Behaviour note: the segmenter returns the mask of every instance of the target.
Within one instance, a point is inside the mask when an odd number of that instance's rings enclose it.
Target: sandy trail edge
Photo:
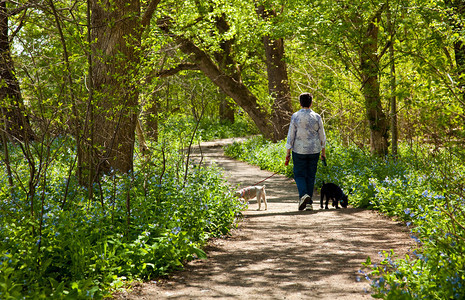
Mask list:
[[[361,264],[369,256],[375,261],[380,260],[380,252],[392,249],[401,257],[415,246],[406,227],[372,211],[351,208],[338,210],[319,210],[319,195],[314,194],[313,211],[298,212],[297,207],[297,191],[294,181],[283,176],[276,175],[265,181],[268,201],[268,210],[257,211],[258,206],[255,200],[251,201],[248,210],[244,212],[244,219],[228,238],[212,240],[207,248],[208,259],[193,261],[187,264],[183,271],[176,272],[167,280],[150,282],[136,285],[131,293],[120,293],[114,297],[118,299],[370,299],[369,284],[358,271],[362,268]],[[214,162],[224,169],[224,175],[231,185],[244,187],[255,183],[273,174],[245,163],[225,157],[221,146],[232,141],[223,140],[202,144],[203,162]],[[200,152],[196,151],[195,156],[199,156]]]

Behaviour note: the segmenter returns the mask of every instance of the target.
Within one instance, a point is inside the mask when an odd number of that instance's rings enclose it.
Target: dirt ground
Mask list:
[[[206,250],[209,258],[188,263],[184,270],[175,273],[167,279],[140,284],[135,286],[132,292],[119,294],[116,299],[371,299],[369,283],[359,271],[369,255],[374,262],[381,260],[380,252],[392,249],[401,257],[415,246],[405,226],[371,211],[353,208],[320,210],[318,190],[314,194],[313,211],[298,211],[298,200],[297,189],[293,180],[280,175],[275,175],[265,181],[268,203],[268,210],[257,211],[258,206],[255,200],[250,201],[249,209],[244,212],[244,219],[228,238],[212,240]],[[225,177],[233,187],[245,187],[256,183],[274,174],[254,166],[224,157],[222,147],[224,141],[205,143],[202,148],[204,162],[215,162],[225,170]],[[201,152],[196,152],[197,158]]]

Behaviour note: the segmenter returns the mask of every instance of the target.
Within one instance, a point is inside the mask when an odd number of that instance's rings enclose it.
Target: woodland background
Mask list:
[[[200,248],[209,237],[227,233],[241,209],[215,172],[190,167],[188,148],[202,140],[233,135],[261,134],[267,142],[279,144],[285,138],[291,114],[299,108],[297,97],[302,92],[311,92],[315,98],[313,109],[322,115],[328,135],[332,137],[341,157],[358,151],[389,166],[406,157],[420,169],[438,175],[434,199],[442,202],[447,194],[447,220],[457,228],[463,228],[463,160],[465,89],[465,4],[461,0],[310,1],[292,0],[229,0],[187,1],[156,0],[18,1],[0,0],[0,107],[2,215],[2,296],[69,295],[94,296],[123,284],[126,278],[149,278],[181,265],[183,260],[205,255]],[[455,255],[453,272],[443,278],[457,285],[464,281],[463,259]],[[381,191],[368,188],[356,198],[361,207],[381,207],[370,201]],[[194,193],[195,211],[182,210],[177,199]],[[463,248],[463,236],[446,230]],[[443,167],[441,173],[425,164],[431,162]],[[122,252],[133,254],[131,262]]]

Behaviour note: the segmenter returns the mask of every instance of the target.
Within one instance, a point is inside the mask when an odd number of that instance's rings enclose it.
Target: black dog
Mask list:
[[[322,209],[323,207],[323,201],[326,196],[325,209],[328,209],[328,203],[331,198],[332,202],[332,205],[336,207],[336,209],[340,209],[339,208],[338,204],[340,203],[342,207],[347,208],[348,204],[348,197],[347,195],[343,193],[342,189],[337,185],[333,183],[324,183],[323,181],[323,185],[320,192],[321,196],[320,205]]]

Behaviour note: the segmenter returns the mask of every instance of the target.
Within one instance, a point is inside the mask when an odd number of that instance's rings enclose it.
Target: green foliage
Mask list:
[[[464,185],[465,179],[463,150],[452,146],[448,151],[438,150],[432,154],[426,146],[415,148],[405,145],[400,146],[400,155],[399,159],[371,157],[365,150],[353,145],[343,145],[338,135],[328,133],[327,154],[327,167],[320,164],[318,169],[316,187],[321,186],[322,181],[337,183],[349,194],[349,204],[355,207],[376,209],[405,223],[410,230],[412,237],[418,244],[418,249],[404,258],[397,258],[394,252],[380,253],[382,259],[381,263],[373,264],[370,257],[364,265],[372,271],[360,271],[372,285],[374,297],[388,299],[463,299],[465,279],[465,193]],[[292,177],[292,163],[286,168],[283,163],[285,155],[285,141],[273,144],[258,136],[243,143],[236,143],[227,148],[225,152],[231,156]]]
[[[73,176],[69,177],[69,166],[74,163],[73,142],[65,138],[57,138],[50,145],[50,151],[55,154],[42,175],[42,179],[30,196],[27,184],[11,190],[5,174],[0,175],[0,216],[0,299],[44,299],[53,298],[81,299],[100,298],[125,285],[127,281],[153,278],[167,274],[175,269],[181,268],[186,261],[206,257],[203,247],[209,238],[226,235],[234,225],[244,206],[232,193],[223,178],[219,169],[200,165],[185,167],[185,157],[173,145],[164,149],[167,160],[163,161],[159,152],[162,145],[152,145],[152,157],[135,160],[135,172],[125,175],[114,174],[104,176],[94,187],[93,199],[88,199],[88,191],[77,183]],[[16,175],[15,182],[27,183],[29,172],[19,147],[9,145],[10,159]],[[203,136],[215,137],[204,123]],[[186,130],[181,125],[185,122],[178,119],[178,130]],[[38,142],[33,148],[39,151],[42,147]],[[210,122],[221,132],[221,125]],[[39,158],[39,152],[35,152],[34,157]],[[35,200],[31,210],[31,198]],[[240,132],[246,127],[238,126]],[[5,168],[2,160],[0,167]],[[183,134],[189,135],[188,129]],[[225,129],[224,134],[231,132]]]

